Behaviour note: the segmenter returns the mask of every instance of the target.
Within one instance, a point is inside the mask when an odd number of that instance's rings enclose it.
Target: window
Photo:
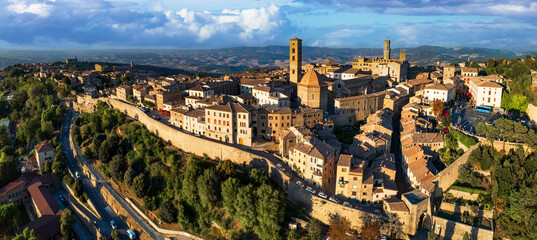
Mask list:
[[[353,189],[357,189],[357,186],[355,185],[352,186]]]

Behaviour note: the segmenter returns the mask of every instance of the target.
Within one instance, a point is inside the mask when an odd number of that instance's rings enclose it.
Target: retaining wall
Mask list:
[[[79,204],[70,204],[70,207],[72,207],[74,211],[73,212],[88,231],[93,237],[97,239],[101,239],[102,235],[101,234],[93,224],[91,217],[87,215],[84,213],[85,211],[79,208],[78,205],[83,206],[85,206],[83,204],[79,202],[78,201],[74,196],[73,192],[69,186],[63,181],[62,180],[61,184],[64,190],[69,192],[73,197],[73,201],[77,201],[78,203]],[[90,210],[86,208],[85,208],[86,212],[90,212]]]
[[[377,219],[385,219],[385,218],[375,214],[338,204],[311,194],[304,189],[293,183],[290,183],[287,188],[288,190],[288,198],[294,202],[301,204],[310,215],[310,216],[319,220],[329,226],[331,218],[346,217],[351,223],[353,229],[360,230],[364,220]]]
[[[152,239],[152,237],[146,233],[140,225],[132,218],[130,216],[126,210],[122,207],[120,203],[116,201],[116,200],[110,193],[106,188],[99,184],[98,188],[100,193],[111,208],[117,216],[123,220],[128,226],[131,229],[135,230],[139,239],[144,240],[148,240]]]
[[[445,211],[462,214],[467,210],[470,214],[478,216],[482,216],[483,218],[492,219],[493,217],[493,211],[489,210],[483,210],[479,209],[474,213],[472,209],[470,207],[452,204],[453,203],[442,202],[440,209]]]
[[[225,144],[221,142],[202,137],[198,137],[153,119],[135,106],[113,99],[100,99],[109,103],[113,108],[117,109],[130,117],[139,120],[151,132],[165,141],[174,146],[187,152],[193,153],[199,156],[206,156],[213,159],[228,159],[238,164],[245,164],[255,168],[264,169],[269,175],[280,187],[285,188],[290,178],[282,172],[265,156],[253,153],[253,151],[245,147],[241,147]]]
[[[485,229],[474,227],[461,223],[456,222],[435,216],[433,216],[433,222],[434,232],[439,236],[444,238],[442,239],[452,239],[456,240],[459,239],[463,239],[465,233],[468,232],[470,239],[475,240],[493,240],[493,231]]]
[[[443,170],[438,174],[439,178],[438,179],[438,188],[439,188],[443,191],[444,191],[450,187],[457,179],[459,174],[459,168],[463,165],[467,163],[470,153],[474,150],[479,146],[479,144],[475,144],[475,145],[471,147],[462,155],[454,162],[447,167],[447,168]]]

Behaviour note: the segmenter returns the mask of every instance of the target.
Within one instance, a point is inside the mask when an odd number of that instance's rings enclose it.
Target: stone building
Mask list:
[[[389,76],[393,80],[397,82],[403,82],[407,80],[407,76],[409,67],[409,63],[406,59],[406,52],[401,50],[399,59],[391,58],[391,54],[390,41],[385,39],[384,44],[384,51],[383,58],[376,58],[372,59],[364,58],[360,58],[352,62],[352,67],[359,70],[382,76]]]
[[[181,100],[182,96],[182,91],[179,89],[175,88],[171,88],[164,91],[160,90],[155,94],[156,106],[157,110],[164,110],[164,103],[173,100]]]
[[[54,150],[55,150],[53,146],[52,145],[48,143],[43,143],[45,144],[36,145],[35,148],[35,152],[36,158],[40,171],[43,169],[45,161],[51,161],[53,160],[55,155]]]
[[[313,108],[318,108],[327,111],[327,104],[329,99],[329,95],[328,86],[326,82],[326,77],[323,75],[318,73],[314,70],[311,70],[303,76],[301,81],[297,84],[297,95],[300,99],[301,105]]]
[[[443,80],[448,79],[454,77],[455,77],[455,73],[456,69],[455,66],[444,66],[443,69]]]
[[[503,88],[500,84],[492,81],[484,81],[477,79],[472,79],[470,82],[469,89],[475,102],[475,106],[490,106],[496,108],[500,108],[501,104]]]
[[[295,38],[290,40],[290,51],[289,49],[290,57],[290,64],[289,77],[289,81],[294,84],[297,84],[301,78],[302,74],[301,75],[302,67],[302,40],[297,38]]]
[[[308,141],[304,141],[291,148],[289,152],[289,165],[298,170],[299,174],[303,177],[305,181],[319,187],[324,191],[330,193],[334,193],[335,176],[337,152],[332,146],[316,138],[312,138]]]
[[[380,92],[364,95],[355,96],[343,98],[338,98],[334,99],[335,111],[336,115],[334,119],[334,123],[336,126],[353,125],[358,121],[362,121],[366,119],[370,115],[383,108],[384,101],[387,91]]]
[[[270,108],[279,107],[290,107],[291,103],[290,102],[290,96],[287,95],[273,88],[265,86],[257,86],[252,89],[252,94],[255,99],[255,104],[261,107],[266,107]]]
[[[256,109],[249,105],[238,103],[233,103],[229,102],[220,106],[219,104],[206,107],[205,110],[206,121],[207,123],[205,136],[217,140],[229,143],[251,146],[253,141],[254,134],[253,129],[253,125],[256,113]]]
[[[127,101],[128,97],[129,95],[130,97],[133,93],[133,90],[131,86],[127,85],[121,85],[116,88],[116,97],[121,100],[126,101]]]
[[[257,135],[262,136],[266,138],[275,137],[276,134],[291,127],[299,127],[304,126],[309,128],[313,128],[317,124],[321,123],[323,119],[323,111],[319,109],[307,108],[301,108],[293,109],[286,107],[288,108],[273,108],[259,109],[257,115]]]

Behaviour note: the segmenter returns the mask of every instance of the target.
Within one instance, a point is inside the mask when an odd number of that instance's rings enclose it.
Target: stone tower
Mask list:
[[[327,111],[327,105],[329,92],[328,90],[328,86],[325,80],[327,80],[326,76],[318,73],[312,69],[305,74],[300,81],[297,86],[297,94],[300,101],[301,105],[307,106],[313,108],[318,108]]]
[[[406,60],[406,51],[400,51],[400,60],[401,62],[405,62]]]
[[[302,60],[302,40],[297,38],[293,38],[295,39],[290,39],[290,48],[289,52],[290,60],[290,64],[289,81],[292,83],[297,84],[301,78]]]
[[[444,66],[443,71],[443,79],[445,80],[451,78],[455,76],[455,67],[453,66]]]
[[[384,58],[385,60],[389,60],[390,58],[390,40],[385,40],[384,43]]]

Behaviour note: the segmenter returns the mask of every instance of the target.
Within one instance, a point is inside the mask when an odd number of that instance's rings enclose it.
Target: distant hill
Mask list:
[[[173,49],[167,50],[155,49],[139,50],[48,50],[44,51],[8,50],[0,50],[0,68],[19,63],[63,61],[67,58],[77,57],[82,61],[128,63],[132,61],[138,65],[149,65],[177,69],[181,69],[192,72],[203,71],[222,74],[246,70],[252,68],[263,68],[286,67],[288,63],[288,46],[268,46],[266,47],[243,47],[212,49],[195,49],[189,50]],[[467,61],[469,57],[473,60],[486,60],[490,58],[510,58],[523,57],[527,54],[510,51],[494,49],[461,47],[420,46],[415,48],[407,48],[407,58],[411,63],[424,66],[442,62],[446,63]],[[316,63],[330,60],[340,63],[350,63],[358,57],[374,57],[382,55],[382,49],[363,48],[357,49],[343,48],[303,47],[303,63]],[[398,57],[400,49],[392,49],[392,57]]]

